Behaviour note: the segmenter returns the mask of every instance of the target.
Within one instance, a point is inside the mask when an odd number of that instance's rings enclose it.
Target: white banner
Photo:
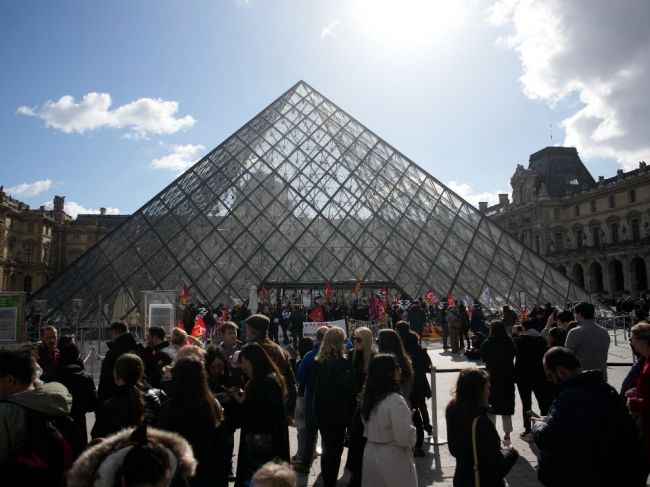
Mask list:
[[[340,327],[346,333],[346,324],[345,319],[341,319],[341,320],[321,322],[303,322],[303,336],[306,338],[310,338],[315,341],[316,339],[316,332],[320,327],[325,326],[331,327],[336,326]]]

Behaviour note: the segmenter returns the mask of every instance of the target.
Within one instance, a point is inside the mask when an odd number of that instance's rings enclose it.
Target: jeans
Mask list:
[[[525,432],[531,432],[531,420],[527,413],[532,407],[532,394],[534,393],[538,403],[541,415],[544,416],[548,413],[552,399],[552,394],[550,384],[546,382],[533,383],[521,382],[516,384],[522,403],[522,407],[523,421]]]
[[[318,433],[318,428],[312,413],[306,410],[305,413],[305,427],[299,430],[298,443],[298,454],[301,458],[301,465],[309,467],[313,462],[316,448]],[[302,442],[302,451],[301,448],[301,440]],[[302,434],[302,440],[301,437],[301,432]]]
[[[459,329],[452,326],[452,327],[449,328],[449,338],[451,343],[451,347],[452,353],[458,353],[460,349],[459,340]]]
[[[442,333],[443,345],[444,348],[448,348],[449,329],[449,325],[446,323],[442,323],[441,325],[442,329]]]

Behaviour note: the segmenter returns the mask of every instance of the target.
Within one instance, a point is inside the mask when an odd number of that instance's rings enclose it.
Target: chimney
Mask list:
[[[503,194],[498,194],[499,201],[499,205],[503,206],[507,206],[509,203],[509,197],[507,193]]]
[[[106,208],[102,207],[100,207],[100,215],[106,215]]]
[[[55,211],[64,211],[64,205],[65,197],[59,196],[55,196],[54,199],[53,203],[53,207]]]
[[[488,202],[482,201],[478,203],[479,207],[479,211],[483,212],[487,211],[488,206]]]

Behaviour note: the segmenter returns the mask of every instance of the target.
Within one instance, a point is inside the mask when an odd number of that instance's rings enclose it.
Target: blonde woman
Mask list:
[[[358,397],[362,390],[366,377],[370,361],[374,356],[372,331],[366,327],[358,327],[352,336],[353,350],[349,357],[351,371],[355,384],[355,395]],[[363,434],[364,427],[362,422],[359,408],[357,407],[354,414],[350,430],[349,446],[346,467],[351,474],[351,478],[349,483],[349,487],[358,487],[361,483],[363,455],[366,440]]]
[[[322,446],[321,469],[324,487],[332,487],[336,485],[345,436],[346,429],[350,423],[356,402],[354,382],[344,350],[345,334],[341,328],[333,327],[326,332],[319,353],[315,360],[314,402],[313,406],[322,440]]]

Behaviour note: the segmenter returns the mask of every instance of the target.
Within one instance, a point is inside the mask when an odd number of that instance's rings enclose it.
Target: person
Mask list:
[[[320,350],[321,343],[329,327],[325,326],[320,326],[316,332],[316,342],[311,351],[307,352],[300,362],[297,372],[297,378],[299,390],[303,392],[304,420],[304,428],[298,428],[298,451],[296,457],[291,459],[297,463],[293,467],[296,472],[306,474],[310,473],[313,460],[315,455],[318,432],[318,426],[313,413],[313,390],[314,388],[313,375],[315,359]]]
[[[46,374],[41,377],[44,382],[57,382],[63,384],[68,390],[72,397],[70,415],[79,431],[82,442],[82,447],[86,445],[87,437],[86,412],[96,411],[97,399],[94,380],[92,376],[85,371],[80,352],[73,335],[59,338],[59,358],[55,370],[52,374]]]
[[[407,313],[407,320],[410,324],[411,330],[418,334],[419,337],[422,337],[425,321],[426,323],[426,314],[420,305],[420,302],[416,300],[411,305]]]
[[[576,305],[574,309],[574,314],[579,326],[568,332],[566,340],[566,347],[575,353],[582,367],[586,370],[596,369],[601,370],[604,381],[607,381],[607,362],[610,340],[610,336],[606,329],[596,324],[594,320],[595,307],[590,303],[582,302]]]
[[[355,405],[355,388],[354,383],[344,349],[345,335],[342,329],[338,327],[332,327],[326,332],[314,365],[314,413],[322,441],[321,471],[324,487],[332,487],[336,485],[346,432],[346,428],[350,425]]]
[[[384,329],[379,332],[378,337],[378,353],[389,353],[395,356],[401,369],[400,388],[400,392],[410,406],[410,398],[414,381],[413,369],[411,360],[405,350],[401,339],[398,333],[394,330],[388,329]]]
[[[559,346],[564,346],[565,344],[567,334],[565,330],[558,326],[550,329],[548,333],[548,342],[550,347]]]
[[[113,322],[110,327],[112,340],[107,343],[108,349],[102,362],[97,394],[99,404],[114,396],[118,393],[118,386],[115,382],[113,372],[116,361],[122,355],[128,353],[134,353],[141,356],[142,348],[137,342],[134,336],[128,330],[127,325],[123,322]]]
[[[517,315],[515,311],[510,308],[510,305],[506,304],[503,307],[503,315],[502,322],[504,325],[506,332],[509,336],[512,336],[512,330],[516,323]]]
[[[487,416],[490,387],[489,375],[486,371],[473,368],[464,368],[460,372],[456,383],[454,395],[446,409],[446,417],[449,451],[456,460],[456,464],[453,482],[454,487],[473,487],[480,483],[481,487],[505,487],[504,477],[510,470],[519,456],[517,450],[512,447],[501,448],[499,436],[493,423]],[[475,453],[478,460],[478,468],[475,473]],[[477,474],[479,482],[474,479]]]
[[[650,323],[646,322],[639,322],[630,329],[630,344],[640,357],[638,361],[640,369],[632,386],[624,394],[627,400],[627,404],[630,412],[640,426],[641,435],[644,441],[644,452],[645,462],[649,472],[650,470],[650,364],[650,332]]]
[[[546,417],[535,419],[532,429],[534,441],[541,453],[537,476],[545,486],[560,487],[601,487],[617,485],[634,487],[645,485],[642,447],[633,421],[627,412],[624,403],[615,389],[603,381],[601,371],[597,369],[583,371],[575,354],[567,348],[555,347],[548,350],[544,356],[543,363],[546,374],[556,386],[556,394]]]
[[[360,399],[362,416],[365,424],[364,435],[367,439],[363,455],[363,465],[361,485],[369,487],[391,487],[396,486],[417,487],[418,481],[412,451],[416,438],[415,428],[412,424],[411,411],[400,391],[400,368],[396,359],[392,354],[379,353],[373,357],[369,365],[367,378]]]
[[[227,355],[230,360],[234,354],[234,353],[242,348],[243,343],[237,339],[239,328],[233,321],[225,321],[221,326],[220,330],[222,339],[219,346]]]
[[[38,345],[38,358],[37,360],[44,374],[50,374],[54,372],[59,358],[59,350],[57,344],[57,329],[54,327],[49,325],[41,328],[41,341]]]
[[[252,487],[297,487],[297,480],[289,465],[282,463],[268,462],[261,467],[254,475],[252,479]]]
[[[481,357],[485,364],[490,377],[491,391],[489,401],[488,417],[496,424],[496,415],[501,416],[504,430],[504,443],[509,444],[511,439],[509,434],[513,431],[512,418],[515,407],[515,381],[514,360],[516,353],[516,349],[512,339],[508,335],[504,324],[500,321],[493,321],[490,325],[490,334],[480,348]]]
[[[196,461],[191,448],[187,441],[177,434],[148,427],[144,425],[137,428],[127,428],[89,447],[75,462],[68,475],[67,487],[109,486],[130,487],[154,486],[187,487],[189,478],[193,476],[196,469]]]
[[[479,333],[487,334],[485,323],[485,318],[483,310],[481,304],[476,300],[473,305],[470,322],[470,328],[473,334],[476,335]]]
[[[165,340],[166,336],[164,328],[160,326],[151,326],[147,331],[147,346],[144,348],[142,356],[145,368],[145,377],[148,384],[155,388],[159,388],[161,384],[164,367],[172,364],[172,352],[170,352],[170,343]]]
[[[248,379],[243,390],[233,386],[229,392],[230,399],[233,403],[232,413],[234,417],[234,421],[241,429],[235,487],[248,486],[255,471],[265,463],[276,458],[289,462],[289,438],[287,417],[284,399],[286,384],[276,364],[270,359],[261,345],[252,341],[244,346],[240,352],[238,358],[243,373]]]
[[[17,350],[0,350],[0,475],[3,485],[44,485],[61,486],[65,485],[65,475],[76,455],[81,452],[81,439],[78,432],[69,416],[72,398],[65,386],[55,382],[42,384],[34,388],[36,362],[30,354]],[[65,446],[63,442],[52,444],[51,427],[46,426],[45,420],[57,427],[57,434],[62,434],[68,447],[74,447],[70,452],[73,456],[66,461],[66,457],[63,453]]]
[[[246,329],[246,336],[249,343],[256,343],[260,345],[277,368],[282,377],[282,380],[285,385],[286,410],[289,417],[293,417],[297,395],[297,387],[294,372],[291,366],[287,352],[279,345],[267,338],[266,336],[270,323],[269,318],[264,315],[258,314],[254,314],[245,319]]]
[[[462,324],[462,320],[456,307],[453,306],[448,308],[447,313],[445,319],[448,325],[449,334],[449,338],[451,346],[452,353],[459,353],[460,351],[459,335]]]
[[[142,359],[134,354],[127,353],[120,356],[115,362],[114,377],[117,388],[115,395],[100,404],[96,414],[96,420],[91,433],[93,439],[106,437],[126,427],[139,425],[143,420],[149,422],[155,415],[155,413],[161,402],[161,395],[157,389],[149,394],[143,381],[144,373],[144,365]]]
[[[189,482],[192,487],[227,487],[230,470],[230,459],[225,429],[222,425],[224,418],[223,408],[208,387],[207,374],[203,363],[195,358],[185,358],[177,361],[173,368],[172,392],[170,398],[163,403],[157,416],[156,427],[177,433],[187,440],[191,447],[198,464],[195,476]]]
[[[299,339],[303,337],[303,324],[305,320],[305,313],[303,308],[299,304],[295,304],[292,312],[290,318],[290,328],[293,344],[294,349],[297,349]]]
[[[184,347],[188,345],[188,336],[184,329],[176,327],[171,331],[170,344],[170,348],[169,353],[172,358],[172,362],[175,362],[179,350]]]
[[[470,325],[470,318],[464,303],[458,303],[458,314],[461,320],[461,326],[459,330],[460,349],[465,350],[471,348],[471,344],[469,335]]]
[[[523,320],[524,333],[512,339],[516,347],[515,362],[515,380],[522,404],[522,411],[524,430],[519,436],[526,441],[532,441],[531,428],[531,420],[528,412],[532,407],[532,395],[534,394],[537,400],[541,415],[545,415],[548,411],[552,397],[551,385],[546,378],[543,367],[543,357],[548,348],[547,342],[535,328],[536,322],[532,320]]]
[[[358,397],[362,391],[368,369],[369,364],[375,353],[373,349],[373,340],[372,331],[366,327],[359,327],[354,332],[352,337],[353,345],[352,353],[348,354],[348,358],[350,363],[350,368],[355,386],[355,397]],[[347,470],[351,473],[351,477],[348,487],[361,486],[363,454],[366,440],[363,434],[364,427],[362,422],[360,409],[356,406],[349,432],[349,444],[346,465]],[[408,323],[404,322],[408,326]]]
[[[569,310],[563,310],[557,314],[558,327],[562,329],[566,332],[569,323],[574,321],[574,317],[573,313]]]

